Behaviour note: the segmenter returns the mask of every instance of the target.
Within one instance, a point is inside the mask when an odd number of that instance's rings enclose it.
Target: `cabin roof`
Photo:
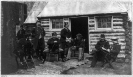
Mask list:
[[[37,17],[43,9],[45,7],[46,3],[47,2],[42,1],[40,2],[35,2],[29,14],[28,15],[28,16],[25,21],[24,23],[36,23],[37,19]]]
[[[97,0],[75,0],[77,1],[73,0],[75,1],[71,0],[73,1],[67,0],[68,1],[60,0],[56,0],[52,1],[48,2],[48,3],[42,11],[37,17],[46,17],[59,16],[80,15],[96,14],[111,13],[118,13],[127,12],[127,8],[126,7],[122,2],[109,0],[105,0],[101,1]]]
[[[35,23],[37,21],[37,17],[39,18],[43,17],[47,17],[64,16],[71,16],[75,15],[73,16],[84,15],[96,14],[100,14],[117,13],[121,13],[125,12],[128,13],[129,18],[131,19],[132,11],[132,2],[129,0],[125,1],[113,0],[70,0],[72,1],[68,0],[52,0],[48,1],[40,2],[35,2],[34,6],[33,7],[30,14],[28,16],[25,22],[26,23]]]

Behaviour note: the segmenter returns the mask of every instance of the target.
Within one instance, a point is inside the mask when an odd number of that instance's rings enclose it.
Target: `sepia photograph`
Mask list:
[[[1,3],[1,64],[1,76],[6,77],[9,75],[13,76],[18,75],[55,75],[53,76],[60,75],[103,75],[125,75],[132,76],[132,38],[133,6],[133,0],[40,0],[42,1],[34,0],[27,0],[29,1],[23,0],[2,0]]]

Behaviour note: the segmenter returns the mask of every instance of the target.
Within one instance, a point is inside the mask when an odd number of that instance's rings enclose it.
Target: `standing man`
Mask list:
[[[107,52],[109,51],[110,47],[109,42],[105,39],[105,35],[103,34],[101,34],[100,39],[100,41],[98,41],[95,47],[96,48],[96,52],[94,54],[93,60],[92,60],[90,68],[91,67],[95,67],[95,66],[97,62],[98,61],[102,61],[106,58],[104,57]]]
[[[17,34],[17,40],[19,40],[23,38],[25,38],[25,34],[26,34],[24,29],[22,24],[20,27],[20,29]]]
[[[25,56],[24,51],[25,53],[24,48],[25,43],[26,39],[25,41],[26,35],[26,33],[23,27],[23,24],[22,26],[21,24],[20,29],[17,34],[17,44],[16,51],[14,53],[20,58],[20,62],[23,66],[24,59],[23,58],[24,54]],[[18,52],[19,51],[21,52]]]
[[[66,57],[63,55],[67,55],[67,51],[70,46],[70,41],[71,43],[70,39],[71,41],[71,31],[67,28],[69,27],[68,23],[65,23],[64,25],[64,29],[61,30],[61,47],[64,51],[62,53],[61,57],[64,58]],[[67,48],[67,49],[66,50],[66,48]],[[64,61],[64,60],[63,59],[63,61]]]
[[[36,52],[36,56],[37,54],[38,59],[42,60],[43,55],[43,51],[45,47],[45,43],[44,39],[45,33],[44,29],[41,27],[41,22],[39,21],[37,21],[36,24],[35,36],[34,43],[34,49]]]

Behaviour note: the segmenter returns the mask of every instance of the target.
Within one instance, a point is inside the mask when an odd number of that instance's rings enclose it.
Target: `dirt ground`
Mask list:
[[[12,75],[51,75],[55,74],[58,75],[56,74],[61,75],[59,74],[64,75],[131,75],[131,63],[119,62],[115,62],[113,63],[114,69],[109,68],[107,64],[105,69],[101,69],[103,68],[99,66],[101,66],[101,64],[99,61],[96,65],[96,67],[92,68],[89,67],[89,66],[91,62],[92,61],[87,60],[81,61],[76,60],[78,59],[72,59],[70,60],[69,60],[65,62],[57,61],[51,62],[47,62],[47,61],[43,64],[41,64],[43,63],[39,64],[40,62],[37,60],[35,60],[35,68],[32,67],[28,69],[20,69],[15,73]]]
[[[102,69],[102,67],[100,67],[101,63],[97,63],[97,66],[93,68],[90,68],[89,65],[91,64],[87,63],[89,64],[82,65],[76,68],[69,70],[66,72],[65,73],[65,74],[78,75],[84,74],[85,76],[85,74],[88,75],[131,75],[131,64],[129,63],[113,63],[114,69],[108,68],[110,67],[108,66],[107,64],[105,69]]]

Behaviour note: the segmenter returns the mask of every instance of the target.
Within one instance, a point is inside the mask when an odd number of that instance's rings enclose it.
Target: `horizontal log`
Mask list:
[[[125,58],[125,54],[118,54],[118,56],[116,57],[121,58]]]
[[[89,17],[89,21],[91,19],[94,19],[94,17]]]
[[[89,30],[95,30],[95,28],[93,27],[89,27]]]
[[[95,23],[88,23],[88,25],[95,25]]]
[[[46,24],[41,24],[41,26],[50,25],[49,23],[44,23]]]
[[[125,47],[126,43],[119,42],[119,44],[123,46],[124,45]],[[97,44],[95,43],[90,43],[90,45],[95,46]],[[110,44],[112,44],[111,42]]]
[[[110,39],[115,37],[119,39],[125,39],[125,36],[123,35],[105,35],[106,40],[107,39]],[[90,36],[90,40],[92,38],[100,38],[100,35],[93,35],[95,36]]]
[[[125,32],[125,30],[123,29],[118,29],[116,30],[89,30],[89,32],[93,34],[94,33],[116,33],[119,32],[117,33]]]
[[[123,20],[123,18],[113,18],[113,20]]]
[[[124,17],[122,16],[113,16],[113,19],[122,19]]]
[[[44,30],[49,30],[49,27],[44,27],[43,26]]]
[[[43,27],[49,27],[49,23],[48,25],[40,25]]]
[[[123,24],[123,22],[113,22],[113,24]]]
[[[113,26],[113,29],[124,29],[123,26]]]
[[[117,35],[121,35],[119,36],[126,34],[124,33],[104,33],[105,37],[106,36],[110,35],[108,36]],[[95,33],[91,34],[91,33],[88,35],[93,36],[100,36],[101,34],[102,33],[97,33],[93,34]]]
[[[113,22],[123,22],[123,20],[113,20]]]
[[[89,23],[94,23],[96,21],[89,21]]]
[[[89,23],[89,28],[92,27],[94,28],[96,26],[93,24],[90,25]]]
[[[88,21],[95,21],[95,19],[88,19]]]
[[[113,28],[115,26],[123,26],[123,24],[113,24]]]
[[[61,31],[46,31],[46,34],[53,34],[51,33],[56,32],[58,34],[60,34]]]
[[[96,43],[100,40],[90,40],[90,43]],[[126,43],[125,40],[118,40],[118,42],[122,43]],[[110,43],[112,43],[112,40],[110,39],[105,39]]]

